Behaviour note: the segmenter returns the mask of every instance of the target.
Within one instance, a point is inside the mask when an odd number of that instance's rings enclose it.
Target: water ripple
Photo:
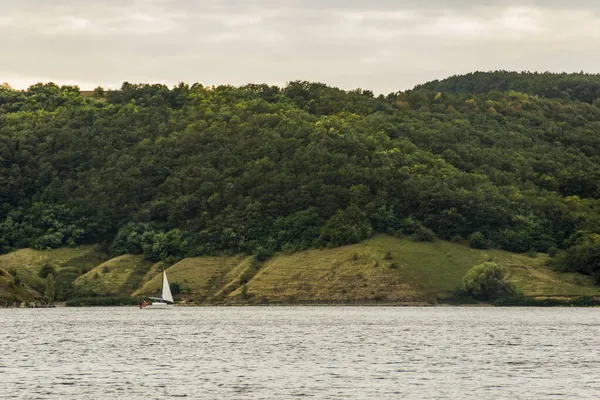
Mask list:
[[[417,399],[537,399],[558,398],[597,399],[600,388],[600,336],[595,334],[600,324],[600,314],[597,309],[460,308],[328,307],[223,307],[179,308],[163,312],[148,312],[133,308],[0,309],[0,399],[58,399],[105,398],[134,399],[193,398],[279,399],[303,397],[325,399],[381,399],[394,398]]]

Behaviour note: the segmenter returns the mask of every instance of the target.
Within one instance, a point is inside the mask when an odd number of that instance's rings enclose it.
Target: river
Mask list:
[[[600,309],[586,308],[352,307],[178,307],[172,310],[143,310],[134,307],[102,308],[0,309],[0,399],[286,399],[299,398],[334,399],[598,399],[600,395]]]

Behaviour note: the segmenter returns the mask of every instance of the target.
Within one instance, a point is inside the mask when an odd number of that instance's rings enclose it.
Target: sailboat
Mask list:
[[[166,275],[166,271],[163,271],[163,277],[162,294],[160,298],[154,297],[149,297],[150,300],[153,300],[152,303],[144,302],[141,307],[144,309],[166,309],[174,307],[174,302]]]

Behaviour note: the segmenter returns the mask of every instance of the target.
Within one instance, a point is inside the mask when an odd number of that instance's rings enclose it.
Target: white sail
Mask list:
[[[162,295],[162,299],[163,299],[170,302],[174,302],[173,299],[170,288],[165,271],[163,271],[163,282]]]

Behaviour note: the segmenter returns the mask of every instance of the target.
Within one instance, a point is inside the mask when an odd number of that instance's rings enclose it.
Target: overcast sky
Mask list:
[[[83,89],[91,89],[99,85],[118,89],[123,81],[173,84],[201,82],[205,85],[259,83],[282,85],[291,80],[319,81],[346,89],[362,88],[384,93],[410,88],[419,83],[477,70],[495,69],[567,72],[600,72],[600,2],[581,0],[518,1],[418,0],[153,0],[0,0],[0,83],[5,81],[20,89],[39,81],[52,81],[62,84],[77,84]]]

